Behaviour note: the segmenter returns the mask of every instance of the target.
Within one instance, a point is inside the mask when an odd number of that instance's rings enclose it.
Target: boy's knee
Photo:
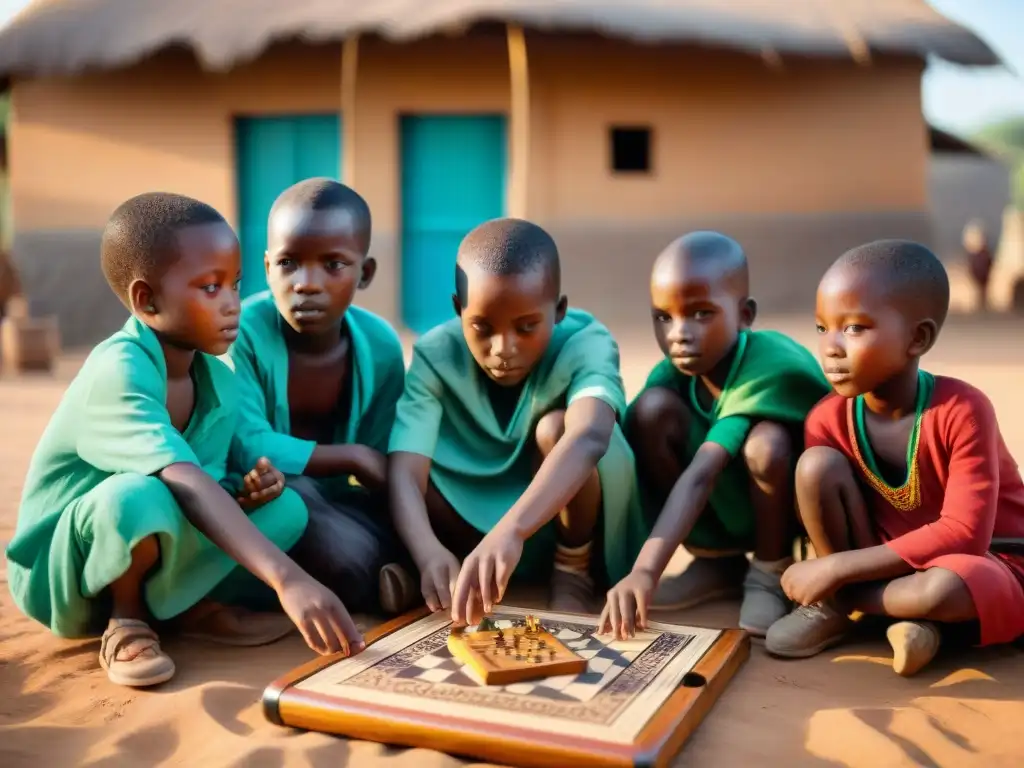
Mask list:
[[[850,464],[843,454],[832,448],[822,446],[810,447],[800,456],[796,466],[796,483],[798,488],[819,486],[827,480],[831,480],[850,475]]]
[[[677,393],[670,389],[662,387],[651,387],[643,392],[631,406],[630,413],[633,424],[637,429],[644,431],[651,429],[661,432],[668,424],[688,423],[689,413],[682,399]]]
[[[786,429],[780,425],[772,422],[760,422],[753,427],[743,445],[743,455],[744,461],[752,477],[758,480],[769,481],[780,481],[788,477],[792,467],[793,453],[792,439]]]
[[[947,615],[958,615],[962,612],[964,603],[972,600],[966,584],[957,574],[944,568],[936,567],[919,573],[917,577],[922,604],[922,614],[940,620]]]
[[[124,514],[137,515],[140,508],[150,510],[157,506],[161,506],[163,502],[174,503],[173,497],[166,485],[156,477],[130,473],[113,475],[102,482],[93,492],[101,496],[94,508],[116,518]]]
[[[565,410],[558,409],[548,412],[538,421],[535,431],[535,442],[543,455],[549,454],[565,432]]]

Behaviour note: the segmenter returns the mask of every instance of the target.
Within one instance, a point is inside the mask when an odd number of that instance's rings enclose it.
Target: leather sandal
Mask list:
[[[175,673],[174,661],[161,650],[158,636],[145,621],[131,619],[113,619],[102,637],[99,658],[100,665],[105,670],[111,682],[128,687],[147,687],[169,681]],[[118,654],[127,655],[127,658],[118,658]]]

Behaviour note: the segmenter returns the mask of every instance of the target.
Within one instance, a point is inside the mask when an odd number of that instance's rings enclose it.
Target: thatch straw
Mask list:
[[[0,33],[0,75],[71,74],[85,69],[122,67],[170,45],[183,44],[193,49],[204,68],[220,71],[257,56],[274,41],[296,38],[319,42],[338,40],[357,32],[375,33],[392,40],[404,40],[479,21],[507,21],[538,29],[592,31],[640,42],[690,42],[745,50],[863,58],[870,52],[936,56],[960,64],[993,65],[1000,63],[993,51],[975,35],[938,14],[922,0],[36,0]]]

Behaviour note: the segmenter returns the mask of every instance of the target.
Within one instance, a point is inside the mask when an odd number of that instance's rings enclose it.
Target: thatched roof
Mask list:
[[[507,21],[538,29],[588,30],[644,42],[689,42],[748,50],[845,57],[857,49],[922,56],[933,55],[961,64],[992,65],[1000,63],[993,51],[976,36],[945,18],[921,0],[36,0],[0,32],[0,75],[64,74],[91,68],[121,67],[172,44],[193,48],[203,67],[219,71],[256,56],[274,41],[299,38],[318,43],[341,39],[354,33],[375,33],[392,40],[404,40],[476,22]]]

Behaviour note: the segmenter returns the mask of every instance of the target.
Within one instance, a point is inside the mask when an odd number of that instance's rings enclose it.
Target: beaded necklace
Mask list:
[[[932,393],[934,380],[930,374],[920,371],[918,377],[918,390],[915,405],[915,420],[907,446],[906,481],[899,487],[890,486],[882,477],[866,431],[864,413],[865,408],[863,396],[859,396],[848,403],[848,425],[854,455],[864,476],[873,489],[878,493],[895,509],[906,512],[911,511],[920,506],[921,500],[918,462],[921,422]]]

